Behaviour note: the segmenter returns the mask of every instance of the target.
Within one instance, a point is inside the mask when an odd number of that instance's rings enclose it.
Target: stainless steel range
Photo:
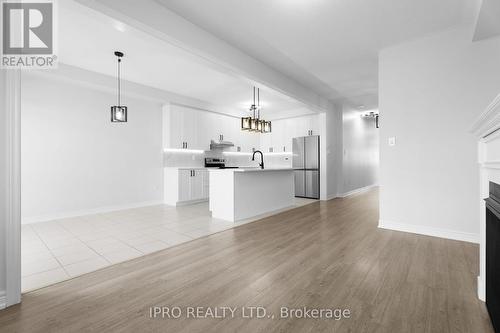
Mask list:
[[[225,159],[221,158],[205,158],[205,167],[213,167],[211,168],[225,167]]]
[[[225,164],[226,160],[222,158],[205,158],[205,167],[210,168],[229,169],[239,168],[236,166],[226,166]]]

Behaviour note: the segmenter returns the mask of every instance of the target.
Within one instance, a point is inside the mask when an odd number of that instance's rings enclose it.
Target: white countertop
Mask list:
[[[221,169],[217,168],[197,167],[165,167],[165,168],[181,170],[207,170],[212,172],[213,171],[222,171],[227,172],[225,171],[236,172],[260,172],[281,171],[291,171],[294,169],[292,168],[268,168],[262,169],[259,167],[245,167],[233,168]]]
[[[295,169],[289,168],[267,168],[263,169],[259,168],[233,168],[231,169],[209,169],[210,172],[216,171],[227,172],[262,172],[281,171],[292,171]]]
[[[203,170],[208,169],[210,168],[202,167],[164,167],[167,168],[171,169],[186,170]]]

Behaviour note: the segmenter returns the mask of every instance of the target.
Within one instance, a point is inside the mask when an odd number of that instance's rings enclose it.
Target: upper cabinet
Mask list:
[[[238,119],[235,136],[237,138],[234,140],[235,146],[232,150],[234,151],[238,151],[238,146],[241,152],[252,152],[255,148],[255,150],[259,150],[261,146],[260,145],[260,138],[261,134],[252,132],[244,131],[241,130],[241,121],[242,120]]]
[[[313,115],[272,121],[272,133],[254,133],[241,130],[240,118],[204,111],[182,106],[172,105],[164,107],[164,122],[165,148],[209,150],[211,140],[219,140],[230,141],[234,143],[234,147],[226,149],[230,151],[237,151],[250,152],[254,149],[261,149],[264,153],[275,152],[292,152],[292,138],[319,134],[318,115]]]
[[[270,133],[262,134],[260,141],[263,152],[292,152],[292,146],[293,138],[311,135],[319,135],[319,130],[318,115],[311,115],[307,116],[285,119],[272,121],[272,132]]]
[[[287,123],[288,132],[294,136],[292,137],[297,137],[313,135],[318,135],[319,131],[318,116],[316,115],[309,115],[311,116],[306,116],[294,118],[283,120]]]
[[[233,142],[235,146],[229,149],[231,151],[237,151],[238,146],[242,152],[251,152],[252,148],[259,149],[260,145],[259,134],[241,131],[240,118],[228,116],[211,112],[194,109],[187,107],[175,105],[164,106],[164,148],[210,150],[210,140],[221,140]]]
[[[199,149],[206,150],[210,150],[210,141],[216,139],[218,135],[216,130],[217,126],[217,115],[213,113],[209,112],[200,111],[196,111],[198,119],[197,126],[197,136]]]
[[[166,130],[168,131],[167,135],[169,140],[167,140],[168,144],[167,148],[202,149],[200,140],[199,139],[198,126],[199,120],[196,113],[196,110],[175,105],[171,105],[169,112],[164,113],[164,116],[169,117],[168,121],[169,125]]]

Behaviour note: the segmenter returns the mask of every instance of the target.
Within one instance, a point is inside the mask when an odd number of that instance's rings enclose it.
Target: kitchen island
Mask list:
[[[215,169],[209,170],[210,193],[209,194],[209,206],[212,213],[212,217],[235,222],[256,217],[290,208],[294,205],[294,173],[293,169],[271,169],[249,168],[240,168],[236,169]]]

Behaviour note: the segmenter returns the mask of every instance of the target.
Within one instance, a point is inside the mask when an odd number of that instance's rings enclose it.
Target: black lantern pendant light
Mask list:
[[[245,131],[253,131],[252,128],[252,122],[255,117],[255,112],[256,108],[255,101],[255,87],[253,87],[253,103],[249,109],[253,116],[246,117],[242,117],[241,120],[241,129]]]
[[[258,112],[259,118],[259,122],[260,126],[259,131],[262,133],[270,133],[271,131],[271,121],[261,120],[260,119],[260,109],[261,111],[260,102],[260,92],[258,95],[258,106],[259,114]]]
[[[114,54],[117,58],[118,66],[118,104],[115,106],[111,106],[111,122],[118,122],[120,123],[127,122],[127,106],[122,106],[121,103],[121,91],[120,72],[121,58],[125,55],[121,52],[115,50]]]
[[[377,110],[377,112],[371,111],[370,112],[363,114],[362,117],[369,118],[374,118],[375,120],[375,124],[376,128],[379,128],[379,114]]]
[[[249,109],[252,115],[248,117],[241,117],[241,129],[245,131],[264,133],[268,133],[271,132],[271,121],[260,120],[260,113],[261,109],[260,104],[260,90],[261,89],[257,88],[257,104],[256,103],[256,88],[253,86],[253,103]]]

